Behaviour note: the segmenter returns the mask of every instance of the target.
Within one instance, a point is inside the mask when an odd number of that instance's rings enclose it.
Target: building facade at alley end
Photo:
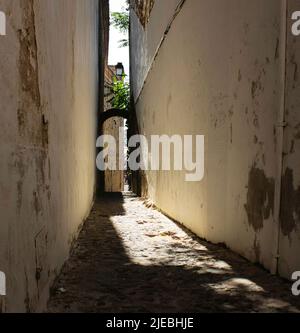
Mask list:
[[[147,171],[142,174],[139,189],[143,196],[150,198],[159,209],[203,238],[214,243],[221,243],[250,260],[260,264],[270,271],[290,279],[293,272],[300,269],[300,38],[292,34],[292,14],[300,9],[300,3],[296,0],[209,0],[132,0],[130,17],[131,65],[131,83],[138,130],[141,135],[205,135],[205,178],[200,182],[189,183],[185,181],[184,172]]]

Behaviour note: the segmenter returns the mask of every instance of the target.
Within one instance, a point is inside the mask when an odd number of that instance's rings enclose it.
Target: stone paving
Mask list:
[[[48,308],[49,313],[185,313],[228,312],[300,312],[300,298],[291,295],[291,283],[269,274],[261,268],[256,266],[225,248],[207,243],[201,240],[154,209],[146,206],[142,200],[132,195],[107,195],[96,203],[72,251],[70,258],[66,263],[52,290]]]

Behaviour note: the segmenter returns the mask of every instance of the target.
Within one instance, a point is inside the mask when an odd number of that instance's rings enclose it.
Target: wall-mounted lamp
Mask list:
[[[117,79],[120,79],[118,80],[122,79],[122,78],[124,74],[124,67],[122,63],[118,63],[115,68],[116,68],[116,75]]]

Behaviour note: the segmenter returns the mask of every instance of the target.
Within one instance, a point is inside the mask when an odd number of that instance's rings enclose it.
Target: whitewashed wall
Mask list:
[[[143,190],[163,211],[189,228],[202,237],[215,243],[222,243],[254,262],[258,262],[275,273],[277,266],[277,256],[280,248],[280,274],[290,279],[290,272],[300,268],[300,258],[294,254],[299,248],[299,236],[294,232],[299,224],[298,192],[297,187],[298,171],[294,171],[294,184],[297,201],[294,208],[287,208],[297,214],[292,236],[283,239],[278,243],[280,207],[282,200],[281,177],[282,171],[283,127],[285,91],[286,28],[287,23],[285,0],[227,0],[185,0],[177,14],[175,9],[178,2],[173,2],[165,13],[166,2],[156,0],[149,22],[145,29],[140,25],[135,12],[131,11],[131,50],[133,91],[140,132],[148,136],[155,134],[206,135],[205,176],[203,182],[193,183],[184,182],[184,172],[147,172]],[[294,115],[290,112],[291,121],[295,124],[299,91],[298,82],[291,82],[298,57],[299,39],[289,38],[288,73],[287,81],[288,95],[287,103],[293,104]],[[290,161],[294,169],[300,158],[295,153]],[[285,152],[291,147],[291,142],[287,142]],[[281,227],[286,222],[282,215]],[[172,20],[170,29],[164,30]],[[162,21],[161,14],[166,13]]]

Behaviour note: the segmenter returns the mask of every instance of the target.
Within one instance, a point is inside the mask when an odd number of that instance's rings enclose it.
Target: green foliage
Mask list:
[[[114,97],[112,101],[112,105],[114,108],[121,109],[127,109],[128,111],[130,100],[130,87],[129,83],[125,82],[125,74],[122,79],[123,80],[118,81],[115,77],[112,89],[113,91]]]
[[[112,12],[111,15],[111,24],[122,33],[124,34],[128,34],[129,30],[129,12],[127,11],[123,11],[125,12]],[[128,38],[119,41],[120,45],[120,47],[126,47],[129,45],[129,41]]]
[[[119,30],[122,33],[128,33],[129,29],[129,13],[127,12],[112,12],[111,15],[111,22],[115,28]]]

